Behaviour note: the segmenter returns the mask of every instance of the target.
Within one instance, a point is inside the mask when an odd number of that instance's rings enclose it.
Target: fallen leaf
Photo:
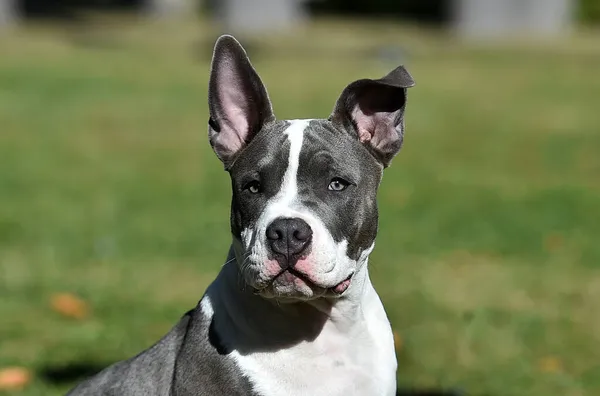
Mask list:
[[[0,368],[0,390],[16,390],[24,388],[32,379],[32,375],[30,371],[24,368],[20,367],[9,367],[5,368]]]
[[[552,233],[548,235],[547,235],[544,240],[544,246],[547,252],[554,252],[558,250],[562,247],[564,243],[564,239],[560,234],[556,233]]]
[[[393,333],[395,347],[397,351],[401,349],[403,345],[403,343],[402,339],[399,334],[395,331]]]
[[[556,373],[562,371],[562,362],[557,358],[552,356],[548,356],[543,358],[539,360],[538,365],[539,369],[543,372],[550,373]]]
[[[60,293],[52,296],[51,301],[51,305],[53,310],[66,317],[77,319],[82,319],[88,316],[89,312],[89,305],[82,299],[70,293]]]

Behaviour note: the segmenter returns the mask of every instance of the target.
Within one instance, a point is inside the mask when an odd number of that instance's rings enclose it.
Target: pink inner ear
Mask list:
[[[221,127],[221,131],[226,133],[219,133],[219,142],[223,147],[232,152],[236,152],[242,148],[248,137],[249,129],[247,101],[248,100],[235,82],[235,78],[231,76],[224,76],[223,81],[219,82],[221,89],[219,94],[223,112],[223,118]]]
[[[397,133],[393,124],[394,113],[388,112],[379,112],[365,113],[357,104],[352,112],[352,116],[357,126],[359,138],[359,140],[363,143],[369,142],[374,148],[382,148],[386,145],[398,139]]]
[[[352,112],[352,116],[358,128],[359,140],[364,143],[370,141],[373,136],[375,129],[373,118],[364,114],[357,104]]]

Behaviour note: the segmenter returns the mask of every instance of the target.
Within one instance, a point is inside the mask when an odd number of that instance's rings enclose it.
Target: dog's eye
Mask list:
[[[350,184],[349,182],[343,179],[339,178],[333,178],[329,184],[328,189],[328,190],[333,191],[342,191],[346,189]]]
[[[249,191],[250,193],[255,194],[259,192],[260,192],[260,187],[261,187],[259,182],[255,180],[248,183],[244,186],[244,189]]]

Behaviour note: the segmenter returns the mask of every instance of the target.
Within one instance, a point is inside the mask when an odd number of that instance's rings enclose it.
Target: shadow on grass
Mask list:
[[[436,390],[432,389],[430,390],[408,389],[398,389],[395,396],[470,396],[462,391],[450,390]]]
[[[75,362],[57,366],[51,366],[38,369],[40,378],[46,382],[58,385],[64,385],[78,382],[90,377],[107,367],[113,363],[87,362]]]

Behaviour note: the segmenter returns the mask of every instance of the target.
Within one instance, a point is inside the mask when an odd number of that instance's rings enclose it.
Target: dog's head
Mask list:
[[[243,279],[262,296],[269,298],[304,300],[342,295],[351,283],[353,275],[366,263],[366,259],[373,247],[378,225],[376,194],[384,168],[388,166],[402,145],[406,89],[414,85],[412,78],[402,66],[397,68],[381,79],[364,79],[353,82],[344,89],[328,119],[280,121],[275,119],[267,92],[241,45],[232,36],[222,36],[217,42],[214,50],[209,88],[209,138],[211,145],[231,177],[233,194],[231,212],[231,227],[237,259]]]

